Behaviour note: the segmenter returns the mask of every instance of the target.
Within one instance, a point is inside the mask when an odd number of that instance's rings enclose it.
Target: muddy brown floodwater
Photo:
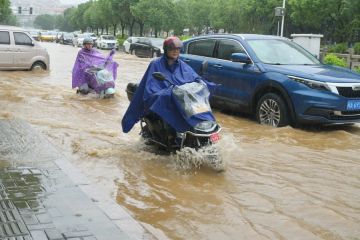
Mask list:
[[[51,59],[51,71],[34,73],[26,71],[0,72],[0,118],[20,118],[27,121],[44,134],[78,167],[100,188],[123,206],[150,231],[160,239],[352,239],[360,239],[360,125],[337,127],[296,129],[289,127],[276,129],[259,125],[249,118],[218,112],[214,113],[223,128],[222,139],[218,147],[227,164],[227,171],[221,174],[205,169],[180,170],[174,163],[173,158],[165,155],[157,155],[142,142],[139,136],[139,125],[128,134],[121,133],[120,121],[129,103],[125,93],[126,83],[140,80],[150,60],[120,53],[115,58],[119,64],[116,96],[112,99],[99,100],[95,95],[79,96],[71,88],[71,70],[77,51],[74,47],[48,43],[42,43],[48,49]]]

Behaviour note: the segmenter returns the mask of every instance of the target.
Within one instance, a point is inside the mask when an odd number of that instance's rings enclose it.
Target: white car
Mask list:
[[[75,34],[73,40],[73,46],[78,47],[82,47],[83,43],[83,40],[88,37],[92,38],[94,42],[94,46],[96,46],[96,40],[97,38],[95,34],[91,33],[92,34],[88,33],[83,33],[85,34]]]
[[[29,33],[25,30],[21,28],[17,27],[10,26],[0,25],[0,70],[23,69],[40,69],[48,70],[50,62],[49,55],[46,49],[33,39]]]
[[[134,43],[138,42],[141,37],[129,37],[129,38],[125,40],[123,44],[124,48],[124,50],[126,53],[130,53],[130,47],[132,43]]]
[[[101,35],[97,41],[97,48],[104,49],[118,49],[118,44],[116,38],[112,35]]]
[[[98,39],[95,33],[88,32],[84,32],[83,34],[88,36],[88,37],[92,38],[92,40],[94,41],[94,45],[95,47],[97,43],[97,39]]]

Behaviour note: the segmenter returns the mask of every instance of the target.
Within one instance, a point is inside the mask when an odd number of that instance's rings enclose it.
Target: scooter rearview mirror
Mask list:
[[[160,72],[156,72],[152,73],[152,75],[155,79],[163,81],[166,79],[164,75]]]

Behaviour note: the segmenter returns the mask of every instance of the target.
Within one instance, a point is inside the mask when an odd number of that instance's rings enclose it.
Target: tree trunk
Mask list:
[[[135,22],[135,20],[131,20],[133,21],[129,22],[129,36],[132,36],[133,34],[133,29]]]
[[[140,37],[144,36],[143,35],[144,25],[144,23],[137,23],[139,24],[140,32]]]
[[[116,36],[117,24],[113,24],[113,35]]]

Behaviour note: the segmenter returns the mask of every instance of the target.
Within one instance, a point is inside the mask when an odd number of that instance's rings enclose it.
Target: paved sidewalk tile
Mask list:
[[[155,239],[146,232],[122,207],[105,197],[99,192],[92,190],[89,181],[62,156],[48,141],[43,138],[27,124],[21,121],[14,121],[0,120],[0,169],[0,240],[64,240],[68,239],[75,240],[100,240]],[[9,163],[5,168],[1,162],[5,160]],[[83,190],[87,191],[86,195]]]

